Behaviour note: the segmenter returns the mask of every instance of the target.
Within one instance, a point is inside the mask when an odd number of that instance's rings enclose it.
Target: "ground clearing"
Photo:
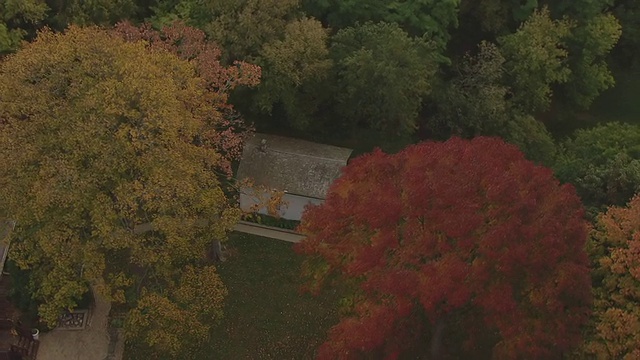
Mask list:
[[[301,259],[293,252],[291,243],[246,234],[234,233],[227,245],[227,261],[219,266],[219,272],[228,288],[229,292],[225,309],[225,318],[214,330],[211,342],[202,346],[200,359],[231,359],[235,360],[250,359],[254,360],[267,359],[307,359],[314,358],[315,349],[324,341],[327,330],[338,321],[336,307],[338,298],[336,294],[325,294],[317,298],[306,294],[300,294],[299,289],[302,283],[299,275]],[[129,346],[125,352],[125,358],[131,360],[140,359],[141,353],[133,346]]]

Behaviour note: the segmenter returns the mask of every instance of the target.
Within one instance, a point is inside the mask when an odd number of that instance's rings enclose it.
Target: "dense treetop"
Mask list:
[[[429,142],[411,146],[393,156],[376,151],[352,161],[331,188],[325,204],[306,208],[299,230],[307,236],[296,248],[309,257],[304,268],[312,289],[319,290],[329,282],[344,284],[352,290],[352,302],[343,320],[330,331],[329,339],[320,349],[319,357],[325,359],[368,354],[378,358],[431,351],[431,356],[446,354],[463,358],[492,355],[498,358],[556,358],[581,342],[580,326],[587,322],[591,296],[588,262],[585,246],[587,227],[583,217],[583,207],[572,186],[559,184],[550,170],[528,161],[516,147],[496,138],[477,137],[472,140],[453,138],[443,143]],[[431,349],[424,349],[427,341],[431,341]]]
[[[318,280],[331,272],[351,291],[343,321],[334,328],[320,354],[331,359],[339,351],[365,350],[374,356],[426,351],[507,357],[517,354],[551,358],[579,343],[579,330],[587,337],[577,356],[634,357],[637,340],[629,330],[639,326],[635,304],[634,219],[638,200],[599,216],[609,205],[623,206],[640,191],[640,133],[638,125],[613,122],[619,118],[589,111],[596,100],[623,76],[637,76],[640,25],[639,0],[413,0],[0,0],[0,157],[0,217],[18,220],[10,256],[29,274],[42,317],[51,324],[63,309],[71,308],[90,287],[129,310],[126,326],[132,342],[145,346],[144,352],[179,357],[209,336],[209,326],[221,316],[225,287],[204,254],[233,227],[240,215],[232,196],[238,187],[231,170],[251,129],[355,148],[359,154],[380,146],[395,156],[378,151],[352,161],[324,206],[310,209],[301,229],[310,235],[301,248]],[[581,206],[571,185],[587,208],[587,219],[597,222],[589,244],[596,295],[595,315],[583,330],[589,300]],[[274,209],[283,193],[272,191],[265,202]],[[609,296],[622,288],[625,296]]]
[[[563,145],[556,167],[557,176],[562,180],[574,184],[586,205],[590,208],[592,216],[609,205],[623,205],[630,200],[632,196],[640,191],[640,127],[635,125],[616,123],[616,122],[577,131],[574,137],[567,140]]]
[[[636,195],[629,203],[627,207],[612,207],[598,217],[590,242],[590,251],[594,265],[595,315],[593,320],[592,337],[588,339],[585,348],[586,353],[601,358],[612,358],[630,360],[640,357],[640,335],[638,331],[640,326],[640,195]]]
[[[533,0],[522,2],[495,0],[400,1],[334,0],[220,0],[204,2],[195,0],[168,0],[30,1],[0,0],[4,20],[0,18],[0,51],[8,52],[17,50],[21,39],[30,39],[41,26],[48,25],[59,31],[71,23],[82,25],[94,24],[108,26],[123,20],[139,23],[149,21],[158,29],[179,20],[202,31],[220,49],[222,65],[229,65],[238,60],[261,66],[264,74],[261,86],[253,90],[240,87],[233,92],[230,102],[261,131],[293,132],[305,137],[337,141],[355,137],[362,131],[394,132],[391,138],[406,140],[478,135],[500,136],[520,147],[530,159],[550,163],[555,151],[549,148],[549,138],[542,125],[534,123],[542,118],[557,122],[566,121],[566,113],[587,108],[600,93],[615,84],[607,60],[632,65],[634,55],[632,34],[638,26],[632,16],[637,6],[633,0],[606,1],[550,2]],[[493,67],[481,69],[492,73],[474,83],[462,85],[469,73],[459,73],[475,55]],[[623,41],[609,57],[622,33],[621,25],[625,28]],[[531,129],[535,129],[530,140],[521,137]]]
[[[62,310],[72,308],[89,287],[116,303],[126,304],[149,318],[130,317],[130,332],[158,350],[178,354],[191,338],[185,335],[170,341],[150,324],[165,323],[176,308],[190,321],[174,323],[182,332],[201,339],[208,336],[211,318],[219,315],[225,290],[214,269],[189,270],[190,266],[200,268],[203,257],[214,240],[224,239],[240,215],[236,205],[227,196],[216,173],[224,170],[232,159],[217,150],[225,147],[215,136],[224,120],[218,108],[219,96],[208,88],[209,80],[198,76],[196,64],[181,59],[168,51],[139,42],[126,42],[119,34],[91,27],[73,27],[62,33],[42,31],[37,39],[0,63],[0,120],[0,156],[7,159],[0,170],[0,208],[3,216],[16,220],[11,257],[21,268],[29,270],[35,298],[41,303],[39,313],[48,324],[54,325]],[[210,284],[207,303],[197,302],[205,289],[197,285],[204,281]]]

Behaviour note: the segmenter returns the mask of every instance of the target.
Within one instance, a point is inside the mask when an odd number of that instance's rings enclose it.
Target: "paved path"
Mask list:
[[[37,360],[100,360],[121,358],[122,353],[116,344],[116,357],[113,357],[114,344],[111,344],[112,354],[109,354],[110,342],[110,337],[108,331],[108,316],[110,309],[110,303],[96,295],[95,307],[92,310],[89,320],[85,329],[81,330],[53,330],[47,333],[40,335],[40,346],[38,351]]]
[[[293,231],[289,230],[266,226],[245,221],[241,221],[235,226],[234,230],[240,232],[261,236],[274,239],[296,243],[299,242],[305,238],[304,236]]]
[[[268,226],[246,221],[240,221],[234,228],[235,231],[256,235],[289,242],[298,242],[305,238],[304,236],[291,230]],[[146,224],[141,224],[134,227],[134,233],[138,234],[153,230],[153,223],[144,223]],[[200,222],[205,226],[209,221],[204,220]]]

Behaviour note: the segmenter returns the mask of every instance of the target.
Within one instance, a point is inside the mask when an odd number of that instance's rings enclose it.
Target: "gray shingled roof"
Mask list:
[[[353,149],[344,148],[285,137],[256,133],[245,145],[237,174],[238,179],[251,178],[256,185],[261,185],[280,190],[285,190],[289,193],[304,196],[324,199],[332,182],[340,176],[341,168],[346,165]]]

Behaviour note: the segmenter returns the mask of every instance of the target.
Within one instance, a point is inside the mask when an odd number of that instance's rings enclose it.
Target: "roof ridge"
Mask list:
[[[280,153],[284,154],[288,154],[298,156],[306,157],[316,159],[342,163],[346,161],[343,159],[337,159],[333,157],[323,157],[305,154],[297,152],[293,152],[280,150],[276,149],[271,149],[267,148],[268,151]],[[257,147],[253,149],[256,150],[260,151]]]

